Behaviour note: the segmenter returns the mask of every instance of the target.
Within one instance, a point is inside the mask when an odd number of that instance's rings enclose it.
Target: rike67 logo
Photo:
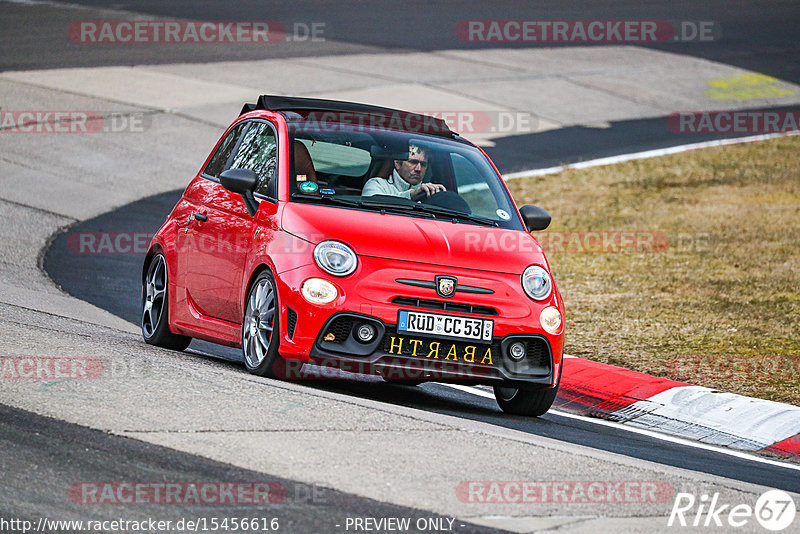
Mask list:
[[[785,530],[793,524],[796,514],[796,506],[792,497],[784,491],[773,489],[762,494],[757,500],[754,507],[748,504],[741,503],[737,504],[722,502],[719,493],[715,493],[711,496],[704,494],[698,498],[690,493],[677,493],[667,524],[671,527],[708,527],[728,532],[732,528],[740,528],[750,524],[753,518],[765,529],[776,532]]]

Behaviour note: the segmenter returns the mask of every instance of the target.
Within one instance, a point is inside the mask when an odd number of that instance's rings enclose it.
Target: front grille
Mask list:
[[[293,337],[297,321],[297,313],[292,309],[287,307],[287,328],[288,336],[291,340]]]
[[[335,343],[342,343],[349,337],[356,319],[349,316],[345,316],[341,317],[337,317],[334,321],[332,321],[326,330],[323,339],[327,338],[329,334],[333,334],[334,339],[329,341]]]
[[[494,308],[486,306],[482,306],[444,301],[397,296],[393,298],[391,302],[401,306],[408,306],[427,309],[438,310],[477,315],[482,315],[495,316],[499,315],[498,311]]]
[[[549,352],[545,340],[540,338],[530,338],[526,340],[526,348],[527,354],[526,359],[529,365],[536,367],[549,367],[550,363]]]

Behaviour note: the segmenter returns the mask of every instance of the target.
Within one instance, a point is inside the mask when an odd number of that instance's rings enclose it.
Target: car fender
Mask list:
[[[160,251],[164,254],[167,271],[167,296],[169,304],[169,315],[168,320],[171,331],[174,320],[174,315],[177,311],[175,306],[176,300],[178,274],[177,271],[177,261],[175,237],[175,222],[173,218],[168,218],[152,239],[150,243],[142,265],[142,270],[141,279],[143,285],[146,275],[147,266],[152,257]]]
[[[268,268],[275,277],[279,277],[281,273],[314,263],[313,256],[314,244],[299,238],[282,230],[274,230],[264,229],[256,236],[252,254],[249,258],[245,271],[247,281],[243,286],[240,298],[240,307],[244,309],[245,298],[250,285],[255,278],[264,268]]]

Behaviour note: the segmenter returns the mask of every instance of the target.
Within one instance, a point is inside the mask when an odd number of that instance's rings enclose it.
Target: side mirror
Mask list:
[[[551,217],[550,214],[540,207],[532,205],[525,205],[520,208],[520,212],[526,227],[529,232],[547,229],[551,221]]]
[[[252,169],[232,168],[221,173],[219,177],[220,183],[224,188],[230,191],[241,195],[249,215],[254,216],[258,208],[258,204],[253,196],[253,192],[258,182],[258,177]]]

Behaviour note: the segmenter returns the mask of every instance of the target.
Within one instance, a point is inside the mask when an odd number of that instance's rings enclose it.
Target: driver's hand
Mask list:
[[[422,183],[415,194],[421,194],[422,192],[426,193],[426,196],[429,197],[433,194],[447,190],[442,184],[432,183]]]

